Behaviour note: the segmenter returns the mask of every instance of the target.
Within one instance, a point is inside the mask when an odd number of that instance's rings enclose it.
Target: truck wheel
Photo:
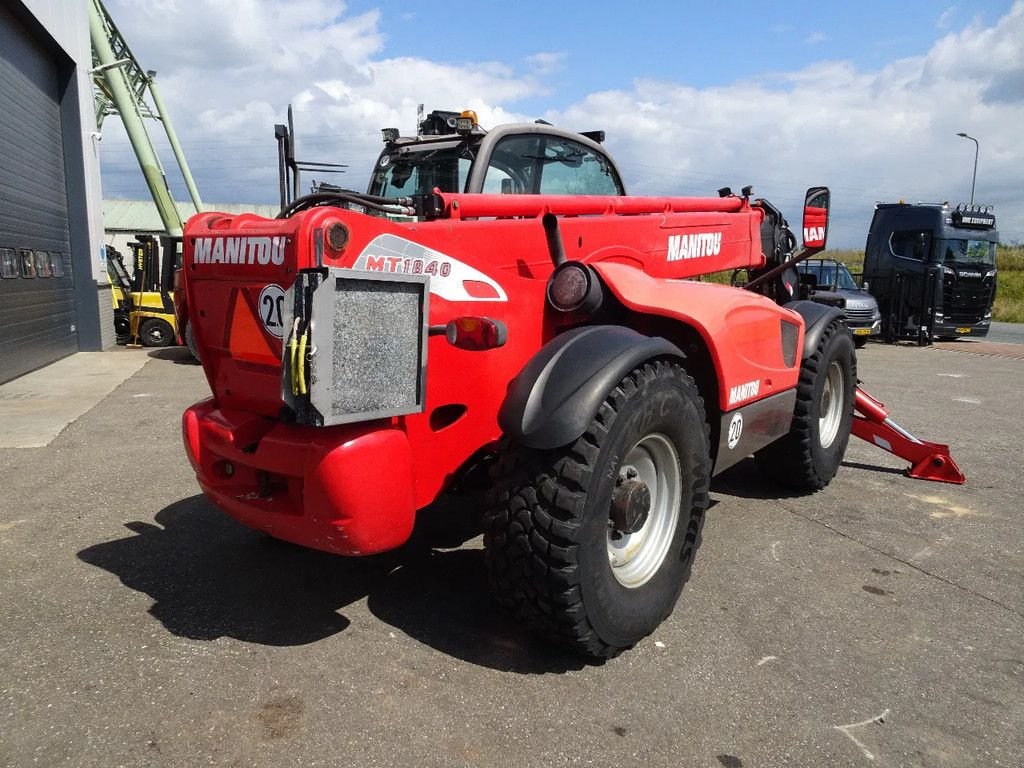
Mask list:
[[[854,395],[856,383],[856,368],[853,338],[848,328],[837,319],[826,328],[814,353],[803,362],[799,379],[794,417],[789,433],[755,454],[756,461],[763,474],[785,486],[802,491],[815,491],[824,488],[836,474],[846,449],[852,424]]]
[[[197,348],[191,323],[187,323],[185,327],[184,338],[185,343],[192,357],[198,362],[200,361],[199,353]]]
[[[174,335],[172,327],[167,321],[157,318],[151,318],[144,321],[141,326],[139,331],[141,342],[145,347],[166,347],[173,341]]]
[[[710,471],[708,427],[701,398],[692,379],[675,362],[655,361],[633,370],[610,394],[583,435],[569,446],[544,452],[511,447],[504,451],[495,468],[496,483],[485,518],[485,556],[491,586],[498,600],[534,631],[592,657],[611,658],[652,632],[670,613],[689,574],[707,506]]]

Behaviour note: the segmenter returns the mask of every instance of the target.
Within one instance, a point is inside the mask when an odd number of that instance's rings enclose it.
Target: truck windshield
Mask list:
[[[938,248],[937,253],[941,262],[964,262],[978,264],[995,265],[995,243],[981,240],[946,239],[938,241]]]
[[[449,145],[420,147],[382,154],[378,162],[371,181],[369,193],[386,197],[397,197],[430,193],[436,188],[449,193],[464,191],[472,160],[471,150],[462,143],[454,143]]]

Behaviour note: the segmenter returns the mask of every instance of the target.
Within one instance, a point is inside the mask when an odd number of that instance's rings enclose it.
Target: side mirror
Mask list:
[[[869,282],[867,281],[863,281],[862,285],[862,289],[866,292],[868,292],[870,287]]]
[[[818,186],[809,188],[806,193],[803,221],[803,237],[805,249],[817,252],[824,249],[827,241],[830,194],[828,187]]]

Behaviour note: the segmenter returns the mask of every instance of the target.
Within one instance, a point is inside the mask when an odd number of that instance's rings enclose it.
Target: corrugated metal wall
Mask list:
[[[72,270],[58,74],[53,57],[7,9],[0,7],[0,276],[0,383],[78,350]]]

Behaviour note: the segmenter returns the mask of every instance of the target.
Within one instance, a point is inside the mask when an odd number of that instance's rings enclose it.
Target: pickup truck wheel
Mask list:
[[[485,555],[491,586],[496,596],[523,623],[548,638],[594,658],[612,658],[652,632],[670,614],[690,572],[708,502],[710,469],[708,428],[702,401],[693,381],[677,363],[656,360],[632,371],[612,391],[583,435],[569,446],[545,452],[507,446],[494,469],[496,482],[485,517]]]
[[[762,474],[783,485],[801,491],[817,491],[827,486],[838,470],[848,443],[853,415],[853,405],[856,382],[856,367],[853,338],[848,328],[837,319],[826,328],[814,353],[802,362],[794,416],[789,433],[754,455]]]

